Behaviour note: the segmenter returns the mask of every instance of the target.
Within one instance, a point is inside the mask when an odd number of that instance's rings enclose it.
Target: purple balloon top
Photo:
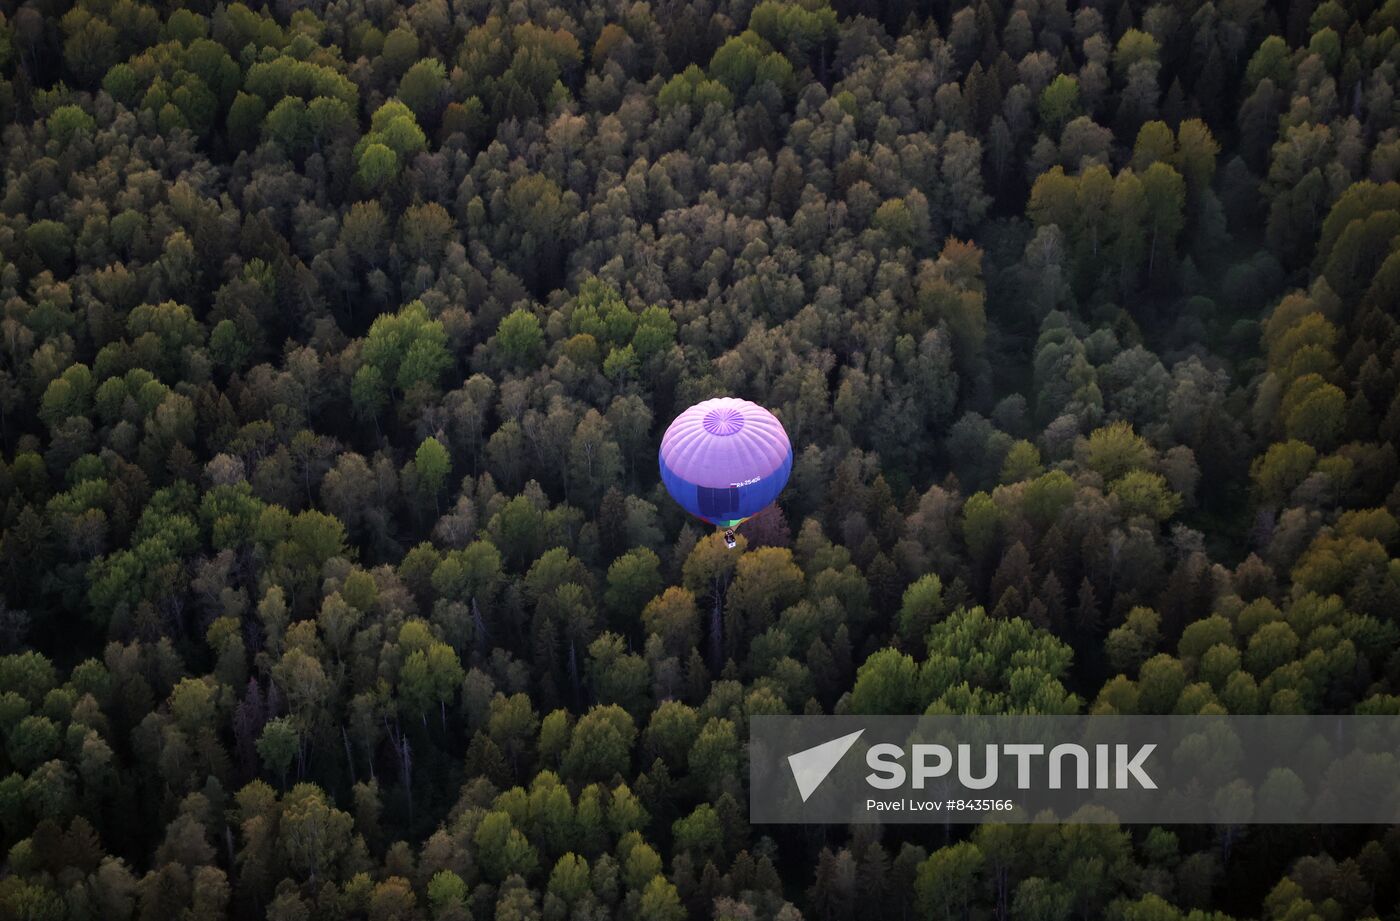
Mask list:
[[[790,441],[780,421],[765,408],[746,400],[726,397],[703,401],[685,410],[670,424],[661,441],[660,456],[672,473],[697,486],[716,488],[735,486],[772,473],[787,461],[791,453]]]

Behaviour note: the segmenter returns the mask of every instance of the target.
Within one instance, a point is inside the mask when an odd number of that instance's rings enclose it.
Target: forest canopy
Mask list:
[[[779,713],[1400,714],[1400,99],[1400,0],[1082,0],[648,0],[189,2],[0,0],[0,865],[0,917],[22,919],[853,921],[856,917],[1128,921],[1395,918],[1400,834],[1389,828],[1006,826],[888,830],[751,826],[746,802],[748,720]],[[791,482],[776,505],[743,525],[735,551],[669,501],[655,470],[660,432],[684,406],[724,394],[771,406],[795,448]]]

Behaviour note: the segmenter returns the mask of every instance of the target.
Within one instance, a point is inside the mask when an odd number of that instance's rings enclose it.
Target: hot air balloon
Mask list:
[[[789,478],[793,460],[792,446],[782,424],[770,411],[750,401],[734,398],[715,398],[690,406],[671,422],[662,439],[658,457],[662,481],[673,498],[692,515],[723,528],[729,548],[736,546],[734,528],[775,501]]]

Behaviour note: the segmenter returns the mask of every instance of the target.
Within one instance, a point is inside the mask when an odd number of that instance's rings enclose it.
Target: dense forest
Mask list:
[[[303,0],[0,0],[0,916],[6,919],[652,921],[1347,919],[1400,917],[1400,828],[1242,826],[755,827],[748,822],[746,740],[751,715],[783,713],[1400,713],[1400,0],[938,0]],[[669,501],[656,474],[659,434],[682,407],[721,394],[770,405],[792,437],[794,474],[778,505],[745,524],[736,551]]]

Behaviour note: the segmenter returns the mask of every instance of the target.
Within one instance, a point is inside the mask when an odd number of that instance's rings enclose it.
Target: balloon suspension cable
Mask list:
[[[729,549],[734,549],[737,545],[737,541],[734,528],[727,528],[724,532],[724,537],[726,544]]]

